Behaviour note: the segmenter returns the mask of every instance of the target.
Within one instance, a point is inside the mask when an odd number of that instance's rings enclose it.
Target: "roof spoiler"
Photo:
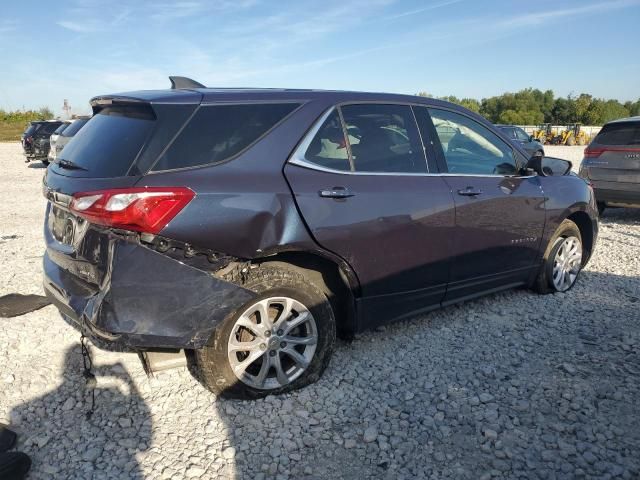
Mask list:
[[[206,88],[205,86],[198,82],[189,78],[180,76],[169,76],[171,84],[171,89],[187,89],[202,88]]]

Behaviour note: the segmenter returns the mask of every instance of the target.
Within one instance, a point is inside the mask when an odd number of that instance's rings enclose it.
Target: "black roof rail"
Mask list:
[[[206,88],[205,86],[196,81],[186,77],[178,76],[169,76],[171,84],[171,89],[185,89],[202,88]]]

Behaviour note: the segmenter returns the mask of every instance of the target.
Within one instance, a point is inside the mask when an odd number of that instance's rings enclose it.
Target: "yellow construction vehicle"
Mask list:
[[[586,145],[589,141],[589,136],[585,132],[581,130],[581,123],[576,123],[567,125],[566,129],[553,137],[553,144],[573,146],[576,145]]]
[[[533,134],[534,139],[538,141],[542,144],[549,143],[554,136],[554,132],[552,130],[552,125],[549,123],[539,124],[537,130],[534,131]]]

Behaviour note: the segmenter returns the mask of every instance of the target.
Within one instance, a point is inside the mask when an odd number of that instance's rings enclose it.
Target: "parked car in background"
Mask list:
[[[456,105],[430,98],[376,93],[266,89],[208,89],[188,80],[182,89],[99,96],[91,101],[94,114],[46,171],[43,190],[48,202],[45,221],[44,290],[66,319],[99,344],[135,349],[151,372],[156,349],[187,356],[203,385],[227,397],[254,398],[292,390],[318,380],[330,360],[337,331],[345,336],[388,322],[504,289],[528,286],[542,293],[569,291],[593,253],[599,221],[592,189],[583,179],[569,173],[572,164],[563,160],[531,156],[479,115]]]
[[[70,125],[71,121],[65,121],[52,133],[49,140],[50,146],[48,156],[46,161],[43,160],[44,165],[48,165],[55,157],[55,146],[59,136],[62,132],[64,130]]]
[[[56,129],[62,125],[63,121],[53,120],[47,121],[37,121],[31,122],[23,134],[22,139],[23,152],[26,158],[27,163],[34,160],[43,160],[46,164],[50,146],[49,139]]]
[[[78,118],[71,120],[68,125],[58,136],[54,143],[53,138],[53,134],[52,136],[51,149],[49,155],[49,161],[52,162],[56,159],[58,154],[62,151],[65,146],[88,121],[89,117],[78,117]]]
[[[580,166],[579,175],[590,181],[594,189],[600,213],[608,206],[633,207],[640,207],[640,116],[618,119],[605,124],[597,135],[584,151],[584,157]]]
[[[529,135],[520,127],[513,125],[502,125],[498,124],[497,127],[506,134],[511,141],[518,144],[531,156],[544,156],[544,147],[533,135]]]

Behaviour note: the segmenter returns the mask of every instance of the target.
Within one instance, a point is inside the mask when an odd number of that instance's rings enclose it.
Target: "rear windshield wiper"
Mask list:
[[[87,171],[87,169],[71,161],[62,159],[60,159],[55,162],[62,168],[73,170],[80,170]]]

